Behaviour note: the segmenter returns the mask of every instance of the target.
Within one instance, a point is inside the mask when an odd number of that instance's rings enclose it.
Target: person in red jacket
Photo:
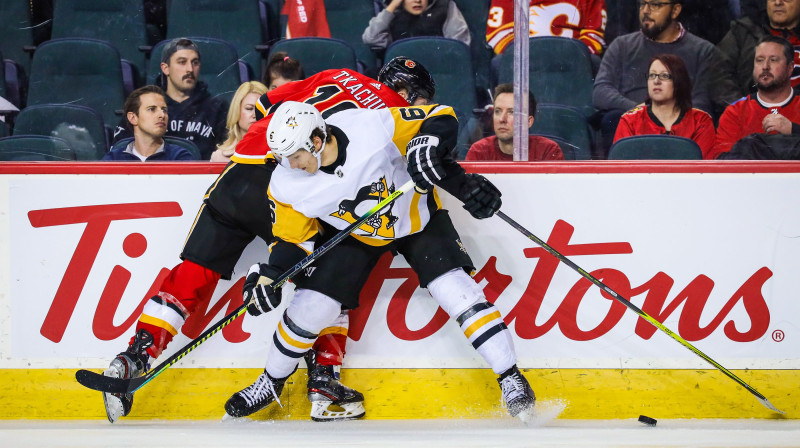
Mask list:
[[[209,301],[220,278],[231,279],[234,268],[245,247],[257,237],[268,243],[273,239],[267,189],[275,164],[266,142],[266,118],[255,122],[237,145],[231,161],[209,188],[184,245],[181,255],[182,262],[172,269],[159,287],[158,293],[149,299],[145,305],[127,349],[115,357],[104,375],[121,378],[132,378],[144,375],[149,368],[150,361],[158,357],[176,335],[198,305]],[[267,116],[269,107],[289,100],[310,103],[326,116],[343,109],[398,107],[433,98],[435,87],[432,77],[423,66],[410,59],[397,57],[385,65],[375,80],[348,69],[327,70],[305,80],[287,83],[262,95],[257,103],[257,115]],[[315,345],[309,359],[309,398],[312,402],[312,419],[323,420],[358,418],[364,415],[362,394],[339,383],[335,368],[341,363],[347,324],[343,319],[335,321],[331,338],[319,337],[320,346]],[[131,412],[134,394],[103,393],[107,416],[112,423]],[[329,404],[334,405],[334,412],[326,411]]]
[[[484,138],[474,143],[469,149],[465,157],[465,161],[513,161],[513,121],[514,101],[513,84],[505,83],[497,86],[494,91],[493,114],[493,126],[495,135]],[[564,156],[558,144],[551,140],[541,136],[529,135],[528,161],[564,160]],[[536,102],[533,93],[529,92],[529,105],[528,128],[532,126],[535,118]]]
[[[701,110],[692,108],[692,84],[685,64],[680,56],[672,54],[658,54],[651,61],[647,78],[648,96],[644,104],[624,114],[621,118],[614,137],[614,142],[624,138],[637,135],[664,134],[688,138],[694,140],[702,150],[704,158],[711,152],[715,141],[715,131],[713,121],[709,114]]]
[[[753,77],[757,92],[740,99],[726,108],[719,120],[716,143],[708,158],[717,158],[722,154],[730,151],[737,141],[749,135],[761,133],[774,134],[800,134],[800,99],[791,86],[791,75],[794,68],[794,49],[791,43],[782,37],[767,35],[760,40],[755,51]]]

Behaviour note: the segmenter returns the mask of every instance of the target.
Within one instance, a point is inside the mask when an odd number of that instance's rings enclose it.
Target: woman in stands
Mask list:
[[[613,141],[636,135],[663,134],[688,138],[694,140],[705,154],[714,146],[716,136],[713,121],[709,114],[701,110],[693,108],[691,96],[692,86],[685,63],[679,56],[672,54],[659,54],[652,58],[647,76],[648,96],[644,104],[629,111],[622,116]]]
[[[226,125],[227,131],[227,137],[225,141],[217,146],[217,148],[211,155],[210,162],[229,162],[234,152],[236,145],[242,138],[249,128],[256,120],[255,108],[256,102],[260,96],[268,91],[267,87],[259,81],[250,81],[241,84],[235,93],[228,112]]]
[[[292,81],[305,79],[305,75],[302,66],[299,61],[288,56],[287,52],[276,52],[271,57],[264,74],[264,83],[268,88],[268,92],[288,82]]]

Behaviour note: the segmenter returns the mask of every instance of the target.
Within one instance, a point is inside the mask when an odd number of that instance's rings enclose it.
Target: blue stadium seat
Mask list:
[[[687,138],[669,135],[638,135],[617,140],[609,150],[609,160],[702,160],[702,151],[695,141]]]
[[[343,40],[328,38],[306,37],[283,39],[274,44],[270,50],[270,58],[273,53],[282,51],[287,52],[290,57],[297,60],[302,64],[304,72],[307,77],[328,69],[339,68],[346,68],[358,71],[358,66],[355,51]]]
[[[41,104],[29,106],[21,111],[15,119],[14,128],[14,134],[39,135],[60,137],[67,141],[75,151],[78,160],[100,160],[107,151],[109,144],[109,132],[106,128],[102,117],[98,112],[88,107],[74,104]]]
[[[107,42],[89,38],[63,38],[50,40],[41,44],[35,52],[31,68],[30,85],[27,100],[28,105],[63,103],[69,103],[87,106],[99,112],[106,124],[119,122],[125,97],[121,60],[118,50]]]
[[[249,69],[247,79],[258,79],[261,75],[262,67],[262,53],[256,47],[262,48],[262,34],[259,5],[256,0],[242,1],[218,0],[172,0],[168,2],[167,19],[167,39],[186,36],[200,36],[225,40],[233,45],[242,61],[244,61]],[[266,53],[266,46],[262,49]]]
[[[593,78],[591,56],[586,45],[576,39],[550,36],[529,38],[529,86],[539,103],[561,104],[578,109],[584,116],[589,117],[596,113],[592,103]],[[499,57],[498,73],[497,78],[499,83],[513,82],[513,60],[514,56],[513,45],[509,45]]]
[[[591,159],[591,151],[594,140],[592,130],[585,117],[574,108],[555,104],[538,104],[534,123],[529,132],[531,134],[557,136],[579,149],[575,154],[575,160],[586,160]]]
[[[77,158],[75,153],[66,141],[57,137],[32,135],[17,135],[0,138],[0,161],[75,161]]]
[[[147,31],[142,1],[118,0],[59,0],[54,3],[52,34],[52,38],[86,37],[108,41],[117,48],[124,62],[129,65],[131,78],[127,83],[127,89],[142,85],[145,79],[146,51],[149,51]]]

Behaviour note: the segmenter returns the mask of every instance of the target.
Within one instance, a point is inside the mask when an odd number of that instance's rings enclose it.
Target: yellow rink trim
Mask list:
[[[657,418],[779,418],[761,405],[750,393],[716,370],[525,369],[524,373],[531,383],[539,401],[560,400],[568,404],[560,419],[613,419],[635,418],[642,414]],[[342,373],[344,383],[364,393],[367,419],[487,418],[505,416],[495,375],[488,369],[345,369]],[[230,395],[252,383],[261,369],[192,369],[170,368],[137,392],[130,419],[219,419],[224,414],[223,405]],[[0,373],[1,419],[105,419],[101,394],[84,388],[74,380],[75,369],[1,369]],[[788,415],[782,418],[800,419],[800,370],[736,370],[735,374],[754,387]],[[287,383],[281,398],[284,409],[275,404],[253,416],[255,420],[308,418],[310,406],[306,398],[306,371],[300,368]]]

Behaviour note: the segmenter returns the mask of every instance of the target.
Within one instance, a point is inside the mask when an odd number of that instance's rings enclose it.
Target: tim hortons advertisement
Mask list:
[[[800,264],[800,203],[800,175],[791,173],[534,173],[486,175],[503,191],[503,211],[518,223],[727,368],[800,368],[800,304],[797,281]],[[168,270],[178,263],[182,245],[213,174],[190,175],[44,174],[0,176],[0,229],[4,237],[0,279],[0,343],[3,368],[40,367],[103,367],[109,358],[126,347],[145,301],[153,294]],[[451,195],[441,194],[475,266],[475,276],[489,301],[498,305],[513,336],[522,368],[709,368],[701,359],[620,304],[498,217],[477,221]],[[347,364],[353,367],[485,367],[458,328],[419,285],[416,276],[402,257],[385,255],[375,267],[360,297],[361,307],[351,312]],[[244,315],[181,361],[183,367],[261,367],[280,311],[257,317]],[[242,278],[251,264],[268,259],[266,244],[256,240],[239,260],[233,280],[220,282],[210,303],[199,306],[165,354],[169,355],[241,304]],[[293,287],[284,289],[284,304],[292,298]]]

